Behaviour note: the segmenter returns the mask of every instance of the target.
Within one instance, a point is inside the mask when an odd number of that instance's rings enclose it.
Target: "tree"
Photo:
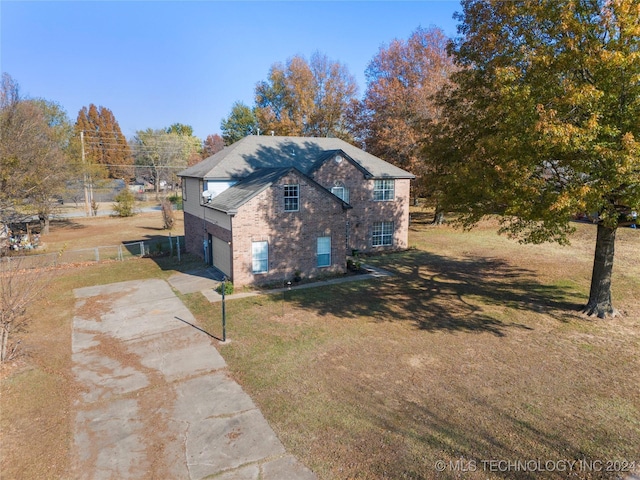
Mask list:
[[[169,133],[165,130],[156,130],[148,129],[144,131],[138,131],[132,141],[132,147],[138,168],[143,170],[154,184],[156,195],[159,199],[160,186],[161,182],[175,182],[175,173],[179,170],[185,168],[193,154],[198,151],[201,142],[195,137],[187,136],[174,133]]]
[[[259,82],[256,87],[256,101],[255,116],[261,131],[274,133],[280,135],[303,136],[330,136],[351,140],[347,122],[347,113],[349,105],[357,96],[357,85],[354,78],[348,71],[347,67],[337,62],[330,61],[326,56],[317,52],[312,55],[310,63],[300,56],[294,56],[284,65],[277,63],[271,67],[268,80]]]
[[[179,135],[187,136],[188,137],[193,136],[193,130],[192,126],[179,123],[175,123],[166,129],[166,133],[175,133]]]
[[[355,115],[355,136],[367,151],[414,173],[417,179],[413,186],[415,196],[428,194],[433,185],[428,180],[429,174],[438,166],[431,166],[428,158],[424,158],[421,150],[425,127],[427,121],[439,121],[441,113],[434,96],[448,81],[455,68],[453,58],[447,54],[448,39],[442,30],[436,28],[426,29],[418,28],[407,41],[395,40],[387,47],[381,47],[378,53],[369,64],[366,71],[367,87],[364,97]]]
[[[6,73],[3,77],[0,114],[0,188],[1,223],[22,222],[36,213],[40,219],[44,234],[48,232],[49,220],[52,212],[54,197],[62,193],[68,176],[67,162],[65,151],[70,142],[72,128],[64,110],[56,103],[40,99],[20,99],[18,85]]]
[[[225,145],[230,145],[243,138],[254,133],[258,133],[257,128],[257,121],[253,111],[243,103],[238,101],[233,104],[231,112],[228,117],[221,122],[221,130]]]
[[[175,123],[166,129],[167,134],[175,134],[185,138],[185,146],[188,150],[187,166],[194,165],[203,159],[202,154],[203,142],[197,137],[193,135],[193,128],[189,125],[179,123]]]
[[[553,0],[504,2],[477,0],[464,0],[459,29],[461,36],[452,46],[452,52],[462,69],[453,76],[455,83],[442,101],[446,121],[434,126],[428,153],[447,165],[448,176],[444,177],[446,206],[459,213],[459,220],[466,226],[472,226],[486,213],[499,213],[503,221],[500,231],[534,243],[549,241],[566,243],[573,228],[569,222],[578,212],[597,212],[598,222],[591,288],[585,312],[600,317],[614,314],[611,298],[611,280],[616,232],[621,218],[640,206],[640,5],[636,0]]]
[[[0,363],[10,360],[18,353],[19,341],[14,341],[15,335],[25,331],[28,327],[31,318],[28,314],[28,308],[33,300],[44,295],[43,290],[53,278],[53,271],[49,265],[42,264],[42,256],[38,261],[38,268],[27,268],[25,257],[9,257],[6,261],[0,262]],[[30,266],[33,267],[34,262],[29,261]]]
[[[121,217],[130,217],[135,215],[135,197],[133,193],[128,188],[124,188],[114,198],[115,202],[113,205],[113,209],[116,214]]]
[[[84,107],[79,111],[76,124],[76,131],[79,137],[82,131],[84,135],[85,160],[89,164],[95,164],[102,167],[103,175],[116,179],[127,179],[133,176],[133,157],[125,136],[122,133],[113,113],[107,108],[90,104],[88,108]]]
[[[161,208],[163,219],[163,228],[166,229],[171,230],[175,223],[175,217],[172,204],[169,200],[165,198],[161,202]]]
[[[217,134],[208,135],[203,145],[202,158],[207,158],[224,149],[225,144],[224,140],[221,136]]]

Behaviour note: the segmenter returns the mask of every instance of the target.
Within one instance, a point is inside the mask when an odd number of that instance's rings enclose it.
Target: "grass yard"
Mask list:
[[[148,259],[133,259],[122,262],[110,262],[77,266],[65,266],[54,271],[54,279],[28,312],[32,319],[29,331],[21,335],[22,356],[0,367],[0,429],[2,437],[0,444],[0,479],[69,479],[69,458],[73,440],[74,401],[79,393],[73,376],[71,356],[71,335],[74,304],[73,289],[140,278],[166,278],[176,269],[189,267],[189,257],[180,266],[172,258]],[[47,251],[72,250],[131,241],[143,241],[170,234],[162,228],[162,217],[160,211],[127,218],[102,217],[84,218],[52,222],[50,235],[42,237]],[[181,214],[179,224],[171,231],[175,235],[183,235]]]
[[[625,315],[606,321],[582,317],[574,311],[587,300],[595,232],[592,225],[579,225],[571,247],[553,245],[525,246],[495,235],[496,226],[489,222],[469,234],[446,227],[428,227],[418,215],[411,232],[411,251],[366,259],[397,274],[394,278],[346,284],[228,302],[228,333],[231,343],[220,347],[236,378],[252,396],[287,447],[324,479],[539,478],[624,478],[624,471],[597,471],[599,462],[622,461],[611,468],[630,470],[624,462],[640,462],[640,236],[629,228],[619,233],[614,283],[616,305]],[[498,462],[584,460],[570,472],[492,471],[505,468]],[[209,329],[219,328],[216,319],[197,293],[189,300]],[[567,464],[553,463],[546,469],[561,468]]]
[[[323,479],[540,478],[624,478],[630,462],[640,465],[640,233],[622,228],[618,235],[613,285],[615,306],[624,314],[611,320],[590,319],[574,313],[587,299],[596,227],[579,223],[570,248],[555,245],[525,246],[495,235],[496,225],[488,221],[472,233],[426,225],[427,215],[415,211],[408,252],[368,258],[368,262],[395,272],[394,277],[227,301],[227,344],[218,346],[234,376],[250,394],[285,445]],[[25,355],[1,370],[1,478],[68,478],[76,388],[71,369],[71,328],[74,288],[140,278],[167,278],[173,271],[190,267],[168,259],[135,259],[60,270],[44,296],[31,308],[33,322],[23,341]],[[123,219],[80,219],[53,226],[52,233],[43,240],[54,250],[65,244],[67,249],[119,243],[162,234],[160,212]],[[181,297],[203,326],[216,335],[220,330],[220,304],[210,304],[198,293]],[[530,462],[585,460],[568,471],[567,464],[548,463],[545,472],[516,471],[496,461]]]

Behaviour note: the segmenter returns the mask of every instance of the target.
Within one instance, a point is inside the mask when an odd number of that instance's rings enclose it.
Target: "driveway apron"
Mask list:
[[[83,288],[74,291],[76,299],[72,344],[73,370],[81,389],[75,409],[75,429],[72,465],[74,479],[199,479],[215,475],[216,479],[314,479],[315,475],[287,452],[249,396],[228,375],[225,362],[213,344],[215,340],[192,326],[196,321],[165,281],[154,279]]]

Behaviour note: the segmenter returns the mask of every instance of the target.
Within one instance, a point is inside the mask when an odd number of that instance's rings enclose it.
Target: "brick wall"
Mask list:
[[[233,220],[232,234],[233,256],[233,280],[235,285],[285,282],[292,279],[296,271],[302,272],[303,277],[312,278],[326,274],[341,273],[346,270],[346,247],[345,228],[346,214],[341,204],[315,184],[292,172],[270,188],[243,205]],[[253,241],[267,241],[269,246],[269,266],[268,273],[252,274],[252,245]],[[322,236],[331,236],[331,266],[317,268],[317,238]],[[299,212],[284,212],[284,187],[288,184],[299,184]]]
[[[204,259],[203,241],[204,237],[203,219],[196,216],[185,211],[184,214],[185,248],[188,253],[192,254]]]
[[[408,248],[409,205],[410,199],[410,179],[396,179],[394,187],[395,199],[391,201],[373,201],[374,180],[365,178],[363,172],[346,159],[338,163],[333,160],[328,160],[313,175],[314,180],[329,189],[338,183],[343,184],[349,189],[349,203],[353,208],[348,211],[347,219],[349,223],[348,236],[349,253],[353,248],[363,252],[404,249]],[[371,242],[372,228],[373,222],[394,222],[394,234],[393,245],[386,247],[372,247]]]

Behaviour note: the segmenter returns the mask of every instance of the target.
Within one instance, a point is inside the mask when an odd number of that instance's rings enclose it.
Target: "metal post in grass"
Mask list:
[[[226,276],[224,276],[222,282],[222,288],[221,292],[222,296],[222,342],[226,342],[226,307],[225,303],[226,285]]]

